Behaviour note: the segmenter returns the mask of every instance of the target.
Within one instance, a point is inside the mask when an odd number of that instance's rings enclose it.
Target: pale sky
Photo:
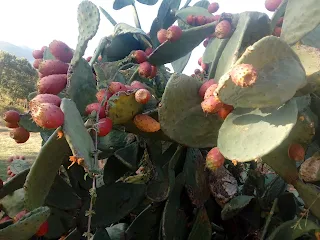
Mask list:
[[[77,14],[77,7],[81,0],[0,0],[0,41],[6,41],[21,46],[26,46],[35,49],[39,49],[44,45],[48,45],[54,39],[63,41],[75,50],[78,35]],[[218,0],[220,7],[218,13],[224,12],[235,13],[239,13],[245,11],[255,11],[264,12],[271,16],[272,13],[268,12],[264,6],[265,0]],[[126,7],[120,10],[116,11],[112,9],[113,0],[90,0],[95,4],[104,8],[118,22],[124,22],[130,25],[134,26],[131,7]],[[156,16],[161,0],[157,4],[153,6],[144,5],[137,2],[136,4],[142,28],[145,32],[149,32],[153,20]],[[100,17],[101,17],[100,26],[97,34],[89,43],[85,56],[92,55],[101,38],[113,33],[113,27],[101,12]],[[199,67],[197,63],[198,58],[202,56],[205,48],[201,45],[195,49],[187,66],[184,73],[189,74],[193,73],[194,69]],[[195,3],[199,0],[193,0],[190,5]],[[186,0],[182,0],[182,7]]]

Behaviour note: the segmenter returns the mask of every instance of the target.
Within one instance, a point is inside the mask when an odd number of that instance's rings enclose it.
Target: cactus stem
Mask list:
[[[109,21],[114,27],[115,25],[116,27],[117,23],[107,11],[100,6],[99,7],[100,10]]]
[[[139,68],[138,67],[132,75],[129,81],[130,84],[138,74],[138,72]]]
[[[267,232],[269,224],[270,224],[272,218],[275,211],[276,205],[277,207],[278,199],[277,197],[274,201],[271,209],[265,224],[261,237],[261,239],[265,239],[265,236]]]

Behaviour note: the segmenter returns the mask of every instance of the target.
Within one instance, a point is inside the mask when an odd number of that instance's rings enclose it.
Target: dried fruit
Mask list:
[[[288,154],[289,158],[295,161],[303,161],[304,159],[305,154],[305,150],[302,145],[295,143],[291,144],[288,148]]]
[[[222,108],[223,104],[216,96],[212,96],[202,101],[201,106],[204,113],[215,113],[219,111]]]
[[[38,104],[45,103],[49,103],[55,105],[59,107],[61,103],[61,98],[59,96],[52,94],[38,94],[37,96],[32,99],[29,103],[30,108]]]
[[[222,108],[219,110],[217,114],[218,114],[220,118],[224,120],[234,109],[233,106],[225,104],[223,104]]]
[[[113,94],[114,93],[112,93],[107,89],[101,89],[96,93],[96,97],[99,103],[100,101],[100,104],[103,100],[106,95],[106,99],[107,101]],[[106,105],[107,103],[107,102],[106,100]]]
[[[157,73],[157,67],[152,65],[151,68],[151,73],[149,77],[147,78],[151,79],[155,77],[156,77]]]
[[[167,35],[166,36],[169,41],[173,42],[179,40],[181,38],[182,34],[183,33],[181,28],[178,26],[172,25],[174,26],[169,27],[167,31]]]
[[[70,47],[62,41],[55,40],[50,43],[49,48],[50,51],[55,58],[63,62],[68,63],[70,62],[73,56],[73,53]]]
[[[136,63],[142,63],[146,61],[147,59],[147,55],[144,51],[140,50],[136,50],[132,55],[132,57]]]
[[[90,115],[93,111],[99,112],[99,118],[101,119],[106,117],[105,109],[104,107],[100,107],[100,103],[92,103],[88,105],[87,104],[85,111],[86,115]],[[99,110],[100,108],[100,112]]]
[[[148,90],[144,89],[139,89],[135,94],[135,99],[138,103],[145,104],[149,101],[151,97],[151,93]]]
[[[135,89],[146,89],[146,85],[144,85],[144,84],[140,82],[135,80],[135,82],[134,80],[131,84],[131,88],[132,87]]]
[[[148,48],[145,50],[145,53],[148,57],[154,50],[152,48]]]
[[[206,24],[207,21],[205,16],[197,16],[195,19],[196,25],[199,26]]]
[[[152,70],[152,66],[151,64],[147,62],[144,62],[140,64],[139,67],[138,71],[140,76],[142,77],[149,78],[151,76]]]
[[[118,92],[121,91],[127,91],[127,90],[124,84],[123,84],[119,82],[112,82],[110,83],[108,88],[109,92],[113,94]]]
[[[219,4],[216,2],[211,3],[208,7],[208,9],[209,13],[213,13],[217,12],[219,8]]]
[[[265,8],[269,11],[274,12],[280,5],[282,1],[283,0],[266,0],[265,3]]]
[[[42,59],[43,57],[43,51],[39,50],[35,50],[32,52],[32,56],[36,59]]]
[[[61,109],[57,106],[49,103],[42,103],[37,105],[31,110],[31,114],[32,118],[37,125],[43,128],[48,129],[55,129],[63,125],[64,121],[64,114]]]
[[[141,114],[139,114],[134,117],[134,123],[138,129],[139,129],[144,132],[156,132],[160,130],[160,123],[151,117],[147,115]]]
[[[215,91],[218,86],[218,84],[214,83],[215,84],[211,84],[207,89],[205,92],[204,97],[204,99],[206,99],[212,96],[214,96]]]
[[[17,127],[19,128],[14,128],[10,133],[10,137],[16,141],[16,143],[24,143],[29,139],[30,135],[29,130],[28,132],[25,128],[21,127]]]
[[[215,36],[220,39],[222,39],[226,38],[230,36],[232,27],[231,26],[230,22],[226,20],[222,20],[224,21],[219,22],[216,27],[215,30]]]
[[[188,18],[186,20],[188,24],[194,26],[195,24],[196,19],[194,15],[190,15],[186,17]]]
[[[107,135],[112,129],[112,120],[109,118],[103,118],[99,120],[97,125],[98,129],[98,136],[102,137]]]
[[[6,122],[5,125],[7,128],[18,128],[19,127],[18,123],[12,123]]]
[[[3,120],[9,123],[18,123],[20,120],[20,116],[19,112],[18,112],[14,110],[9,110],[5,112],[3,116]]]
[[[49,225],[48,221],[45,221],[39,228],[35,235],[35,236],[40,237],[44,236],[46,233],[47,235],[47,233],[49,229]]]
[[[157,37],[159,42],[161,43],[159,44],[165,43],[163,42],[167,41],[167,30],[165,29],[160,29],[157,33]]]
[[[53,94],[57,95],[58,94],[66,87],[67,81],[67,74],[53,74],[55,75],[51,75],[41,78],[37,85],[38,91],[39,93],[44,94]]]
[[[199,90],[199,96],[202,98],[204,98],[205,93],[210,86],[216,83],[214,79],[211,79],[203,83]]]
[[[45,60],[40,63],[38,70],[42,75],[43,77],[55,74],[67,74],[68,69],[69,65],[68,64],[58,60]]]
[[[255,83],[257,79],[257,74],[258,76],[256,69],[250,64],[240,64],[238,65],[237,65],[231,70],[230,75],[233,82],[238,86],[243,87],[247,87],[251,86]]]
[[[273,32],[273,35],[277,37],[280,37],[281,36],[282,28],[277,26],[277,28],[276,26]]]
[[[217,147],[213,147],[208,153],[206,157],[206,168],[207,168],[212,171],[214,171],[224,165],[225,160],[224,156],[220,153],[220,151]]]
[[[33,63],[33,67],[36,69],[38,69],[40,64],[43,60],[41,59],[35,59]]]

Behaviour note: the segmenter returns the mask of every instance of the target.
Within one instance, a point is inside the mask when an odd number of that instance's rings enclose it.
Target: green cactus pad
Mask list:
[[[24,184],[26,178],[30,170],[31,169],[25,169],[25,170],[19,173],[15,176],[7,181],[0,190],[0,200],[4,197],[10,194],[11,194],[18,189],[22,188]]]
[[[50,214],[50,209],[47,207],[40,207],[26,214],[22,219],[15,223],[5,228],[0,230],[0,239],[3,240],[25,240],[31,238],[38,230],[41,225],[46,221]]]
[[[107,231],[105,230],[107,229],[102,228],[98,228],[95,233],[92,239],[89,240],[112,240],[109,235]],[[75,238],[74,240],[76,240]]]
[[[31,100],[38,95],[38,92],[36,91],[34,92],[32,92],[28,94],[27,100],[30,101]]]
[[[192,52],[189,53],[183,57],[179,58],[179,59],[172,62],[171,64],[173,69],[175,73],[182,73],[186,66],[191,56]]]
[[[94,163],[93,154],[95,149],[93,141],[90,135],[87,130],[84,126],[84,123],[78,110],[76,105],[73,101],[69,99],[63,98],[61,104],[61,108],[64,113],[64,119],[63,130],[66,139],[72,151],[73,155],[79,158],[83,158],[85,162],[86,166],[89,170],[93,170],[97,168],[97,163]]]
[[[25,170],[30,168],[31,164],[27,161],[19,159],[15,159],[9,164],[11,172],[16,175]]]
[[[297,0],[290,0],[287,5],[287,6],[282,27],[281,39],[288,43],[289,45],[293,44],[297,42],[310,32],[316,28],[320,23],[320,6],[318,1],[316,0],[301,1]]]
[[[191,231],[189,235],[188,240],[200,240],[198,239],[205,240],[210,240],[212,236],[212,229],[211,225],[210,220],[207,213],[206,208],[203,207],[199,209],[194,223]]]
[[[148,183],[146,191],[146,196],[151,200],[154,202],[161,202],[168,198],[169,193],[170,189],[170,182],[168,174],[168,164],[162,168],[156,167],[156,175],[155,179],[153,179]]]
[[[159,1],[157,0],[137,0],[138,2],[143,4],[150,5],[154,5]]]
[[[124,217],[130,212],[143,200],[145,192],[145,184],[135,184],[123,183],[119,182],[108,186],[103,186],[97,189],[97,197],[95,205],[94,204],[95,215],[93,215],[92,222],[93,226],[104,226],[118,221]],[[106,204],[106,199],[108,200],[108,204]]]
[[[203,7],[201,8],[207,9],[210,4],[210,2],[206,0],[201,0],[197,2],[193,5],[197,7]]]
[[[206,115],[202,110],[201,105],[202,100],[198,93],[199,88],[201,87],[201,83],[197,80],[191,77],[184,75],[173,74],[168,83],[162,98],[161,106],[159,109],[159,118],[162,130],[168,137],[181,144],[196,148],[211,147],[215,145],[219,129],[223,121],[215,114]]]
[[[242,196],[237,196],[234,198],[224,206],[221,213],[221,217],[224,221],[232,218],[235,216],[249,204],[254,197],[252,196],[240,195]]]
[[[118,72],[118,70],[122,65],[122,61],[114,61],[116,62],[111,62],[95,63],[94,66],[99,82],[98,83],[98,89],[107,88],[109,83],[113,81],[115,81],[120,82],[125,84],[126,80],[124,76],[123,76],[121,72]]]
[[[318,25],[315,29],[310,32],[304,37],[301,39],[301,43],[305,45],[311,46],[316,48],[320,48],[319,36],[320,34],[320,25]]]
[[[123,238],[125,234],[126,228],[127,230],[128,224],[126,223],[119,223],[107,228],[106,229],[106,230],[111,239],[115,239],[113,240],[119,239],[119,240],[123,239]]]
[[[275,110],[257,109],[236,109],[228,115],[221,127],[219,132],[218,143],[218,147],[224,157],[231,160],[235,160],[243,162],[250,161],[263,156],[267,154],[280,145],[287,137],[296,123],[298,111],[296,102],[294,100],[289,102],[285,105]],[[259,141],[251,140],[253,139],[259,139]]]
[[[199,149],[193,148],[188,148],[187,151],[183,172],[185,176],[185,181],[187,192],[192,203],[198,207],[203,205],[208,199],[210,195],[209,187],[207,181],[207,177],[205,173],[206,168],[205,167],[205,160],[202,155]]]
[[[255,12],[244,12],[239,15],[239,19],[235,30],[227,44],[224,49],[221,55],[216,71],[215,78],[218,79],[229,70],[229,69],[237,60],[245,50],[246,48],[260,39],[270,34],[269,17],[265,13]],[[234,21],[237,22],[237,16]]]
[[[156,65],[161,65],[172,62],[184,56],[190,52],[196,47],[207,37],[214,32],[215,27],[216,23],[210,23],[205,25],[197,27],[192,28],[187,30],[183,30],[183,33],[180,39],[174,42],[166,42],[161,45],[156,49],[152,55],[150,55],[148,60],[151,64]]]
[[[270,27],[271,25],[271,30],[272,32],[275,28],[277,24],[277,23],[281,17],[283,17],[285,13],[288,1],[289,0],[283,0],[278,8],[277,8],[272,17],[271,20]]]
[[[108,101],[108,117],[112,120],[113,124],[124,124],[131,120],[138,113],[142,110],[143,106],[142,104],[138,103],[135,99],[135,91],[131,91],[123,92],[122,91],[113,95]]]
[[[248,48],[242,56],[234,65],[245,64],[251,64],[257,71],[258,75],[256,81],[252,86],[243,88],[234,84],[229,73],[229,72],[220,78],[218,87],[216,91],[221,101],[234,107],[249,108],[254,108],[277,107],[291,99],[295,95],[296,91],[306,84],[306,78],[305,71],[298,57],[289,46],[278,38],[273,36],[265,37]]]
[[[114,156],[112,156],[108,158],[106,163],[104,167],[103,178],[104,183],[105,185],[109,185],[114,183],[119,179],[124,176],[124,174],[130,171],[130,168],[127,166],[121,161]]]
[[[187,21],[187,17],[190,15],[199,16],[211,17],[212,15],[212,14],[208,12],[208,10],[202,7],[198,6],[191,6],[193,7],[184,8],[176,12],[176,16],[181,19],[185,22]]]
[[[0,200],[1,207],[4,212],[11,218],[13,218],[20,212],[24,210],[25,210],[24,201],[25,193],[23,189],[24,188],[22,188],[15,191],[11,194],[6,196]]]
[[[30,114],[29,113],[25,113],[27,114],[20,115],[20,120],[18,124],[22,127],[29,131],[30,132],[40,132],[44,130],[44,129],[38,126],[33,120]]]
[[[132,5],[134,4],[134,0],[114,0],[113,7],[114,10],[119,10],[127,6]]]
[[[125,147],[127,140],[129,140],[130,135],[128,135],[128,133],[114,129],[109,133],[109,134],[104,137],[99,137],[98,140],[98,149],[102,151],[100,159],[102,158],[106,158],[110,156],[116,151],[121,148]]]
[[[138,162],[139,143],[137,141],[127,145],[127,146],[116,151],[114,154],[119,160],[129,168],[136,171]]]

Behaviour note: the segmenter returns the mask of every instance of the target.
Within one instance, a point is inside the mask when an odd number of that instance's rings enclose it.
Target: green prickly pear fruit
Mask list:
[[[70,47],[62,41],[55,40],[50,43],[49,48],[50,51],[55,58],[61,61],[69,64],[73,56],[73,53]]]
[[[201,106],[204,113],[216,113],[222,108],[223,104],[216,96],[212,96],[202,101]]]
[[[214,3],[209,4],[208,8],[208,12],[210,13],[214,13],[218,11],[219,9],[219,4],[216,2],[212,2]]]
[[[274,12],[280,5],[282,1],[283,0],[266,0],[265,3],[265,8],[269,11]]]
[[[225,104],[223,104],[223,105],[220,110],[219,110],[217,114],[218,114],[221,119],[225,120],[228,115],[234,110],[233,106]]]
[[[29,104],[30,108],[31,108],[36,105],[43,103],[49,103],[55,105],[59,107],[61,103],[61,98],[59,96],[52,94],[38,94],[38,95],[31,100],[30,100]]]
[[[195,19],[196,25],[199,26],[206,24],[207,20],[205,16],[197,16]]]
[[[67,81],[67,74],[53,74],[55,75],[51,75],[41,78],[37,85],[38,91],[41,94],[53,94],[57,95],[58,94],[66,87]]]
[[[30,109],[32,118],[37,125],[43,128],[48,129],[55,129],[63,125],[64,121],[64,114],[61,109],[57,106],[49,103],[42,103],[37,105],[35,105],[31,110]]]
[[[43,60],[44,59],[35,59],[33,63],[33,67],[36,69],[38,69],[40,64]]]
[[[118,92],[121,91],[127,91],[127,89],[124,84],[123,84],[119,82],[112,82],[109,84],[108,91],[113,94]]]
[[[112,125],[112,120],[109,118],[103,118],[99,120],[97,125],[98,129],[98,136],[102,137],[107,135],[112,129],[113,123]]]
[[[281,27],[283,23],[284,19],[284,17],[283,17],[279,18],[279,19],[276,24],[277,26]]]
[[[214,83],[215,84],[211,84],[207,89],[205,92],[204,97],[204,99],[206,99],[210,97],[214,96],[215,91],[218,86],[218,84]]]
[[[14,110],[9,110],[5,112],[3,116],[3,120],[9,123],[18,123],[20,120],[20,116],[19,112],[18,112]]]
[[[229,37],[231,33],[232,28],[230,22],[226,20],[222,20],[224,21],[219,22],[216,27],[215,30],[215,36],[220,39],[223,39]]]
[[[291,144],[288,148],[288,154],[289,158],[295,161],[303,161],[305,156],[305,150],[302,145],[295,143]]]
[[[158,40],[161,44],[165,42],[166,40],[167,42],[167,30],[165,29],[161,29],[157,32],[157,36]]]
[[[154,51],[153,48],[149,48],[151,47],[147,48],[145,51],[145,53],[147,56],[152,55],[150,54]]]
[[[147,55],[144,51],[140,50],[136,50],[132,55],[132,57],[136,63],[140,63],[138,64],[145,62],[147,59]]]
[[[147,78],[151,79],[155,77],[156,77],[157,73],[157,67],[152,65],[151,68],[151,73],[149,77]]]
[[[112,93],[107,89],[101,89],[96,93],[96,97],[99,103],[101,103],[103,100],[106,95],[106,101],[107,100],[113,95],[113,93]],[[107,101],[106,102],[105,105],[107,104]]]
[[[186,20],[189,25],[194,26],[196,23],[196,17],[194,15],[190,15],[186,17],[188,18]]]
[[[19,127],[18,123],[12,123],[6,122],[5,125],[7,128],[12,128],[10,129],[17,128]]]
[[[146,85],[144,85],[144,84],[140,82],[135,80],[135,82],[134,80],[131,84],[131,88],[132,87],[135,89],[146,89]]]
[[[199,96],[202,98],[204,98],[205,93],[210,86],[217,83],[215,81],[214,79],[211,79],[203,83],[199,90]]]
[[[224,165],[225,159],[223,155],[222,155],[217,147],[213,147],[208,153],[206,157],[206,168],[212,171],[214,171]]]
[[[273,32],[273,35],[277,37],[280,37],[281,36],[282,28],[278,26],[276,27],[275,28]]]
[[[39,228],[35,235],[37,237],[41,237],[48,233],[49,228],[49,224],[48,221],[45,221]]]
[[[144,62],[140,64],[139,67],[138,71],[140,76],[145,78],[149,78],[151,76],[152,70],[152,66],[151,64],[147,62]]]
[[[100,107],[100,103],[92,103],[88,105],[87,105],[85,109],[85,111],[86,115],[90,115],[93,111],[99,112],[99,118],[101,119],[106,117],[105,109],[106,108],[102,106]],[[99,110],[100,109],[100,112]]]
[[[33,59],[42,59],[43,57],[43,51],[39,50],[35,50],[32,52],[32,56],[35,58]]]
[[[147,115],[141,114],[139,114],[134,117],[134,123],[138,129],[139,129],[144,132],[156,132],[160,130],[160,123],[151,117]]]
[[[19,128],[14,128],[10,133],[10,137],[16,141],[16,143],[24,143],[29,139],[30,135],[29,130],[28,132],[25,128],[21,127],[17,127]]]
[[[43,77],[55,74],[67,74],[68,69],[69,65],[59,60],[45,60],[40,63],[38,70],[42,75]]]
[[[151,97],[151,93],[146,89],[139,89],[135,94],[135,99],[138,103],[145,104],[149,101]]]
[[[256,82],[258,74],[255,68],[250,64],[240,64],[233,67],[233,68],[230,73],[231,79],[234,83],[236,85],[242,87],[247,87],[251,86]]]

